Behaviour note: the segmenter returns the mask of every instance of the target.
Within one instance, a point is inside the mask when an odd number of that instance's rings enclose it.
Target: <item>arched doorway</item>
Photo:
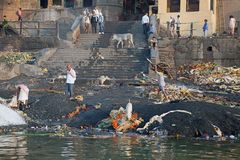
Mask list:
[[[48,6],[48,0],[40,0],[40,7],[43,8],[47,8]]]

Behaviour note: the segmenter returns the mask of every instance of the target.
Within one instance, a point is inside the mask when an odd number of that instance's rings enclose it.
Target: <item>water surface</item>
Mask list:
[[[112,160],[133,159],[164,159],[168,160],[172,159],[181,160],[204,159],[208,160],[211,159],[225,159],[229,160],[234,159],[239,159],[240,155],[240,142],[236,141],[211,141],[178,139],[162,139],[158,138],[136,137],[137,136],[128,137],[94,138],[83,138],[77,137],[65,138],[41,136],[4,135],[3,135],[0,138],[0,159],[6,160],[10,159],[27,160],[43,160],[47,159],[52,160],[75,160],[94,159]]]

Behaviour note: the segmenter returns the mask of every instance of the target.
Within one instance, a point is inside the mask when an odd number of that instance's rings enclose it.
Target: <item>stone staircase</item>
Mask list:
[[[145,58],[149,55],[146,42],[142,33],[142,27],[140,22],[136,21],[127,21],[123,22],[106,22],[105,35],[93,34],[81,34],[79,43],[75,44],[74,47],[70,48],[62,47],[64,48],[59,48],[56,52],[49,60],[44,63],[44,66],[48,68],[53,77],[60,74],[65,74],[66,70],[66,64],[71,63],[74,67],[78,75],[78,79],[95,79],[103,75],[108,76],[112,78],[119,79],[133,79],[135,75],[141,72],[148,73],[148,64]],[[111,37],[113,33],[126,33],[128,32],[133,33],[134,35],[135,48],[127,48],[115,49],[115,43],[111,41]],[[99,52],[104,59],[94,59]]]

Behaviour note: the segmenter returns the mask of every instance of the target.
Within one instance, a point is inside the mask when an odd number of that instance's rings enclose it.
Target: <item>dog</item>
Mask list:
[[[126,34],[113,34],[112,40],[116,40],[118,42],[117,45],[117,49],[120,43],[121,43],[123,49],[123,41],[127,41],[128,43],[128,48],[129,48],[131,44],[133,48],[134,46],[135,48],[133,41],[133,34],[129,33],[124,33]]]

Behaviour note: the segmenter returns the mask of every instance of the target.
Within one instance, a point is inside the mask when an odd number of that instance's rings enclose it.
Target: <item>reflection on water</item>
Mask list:
[[[22,136],[11,135],[2,135],[4,136],[0,136],[0,159],[6,158],[13,159],[25,160],[27,155],[28,155],[28,151],[27,146],[26,137]]]
[[[211,159],[239,159],[240,155],[240,142],[231,142],[227,141],[223,142],[209,141],[185,140],[167,139],[157,139],[133,136],[129,137],[121,136],[123,137],[114,137],[101,139],[99,138],[80,138],[76,137],[72,138],[42,137],[30,137],[15,135],[2,135],[0,138],[0,159],[35,160],[51,159],[52,160],[60,160],[99,159],[109,160],[136,159],[165,159],[169,160],[174,159],[181,160],[204,159],[208,160]]]

